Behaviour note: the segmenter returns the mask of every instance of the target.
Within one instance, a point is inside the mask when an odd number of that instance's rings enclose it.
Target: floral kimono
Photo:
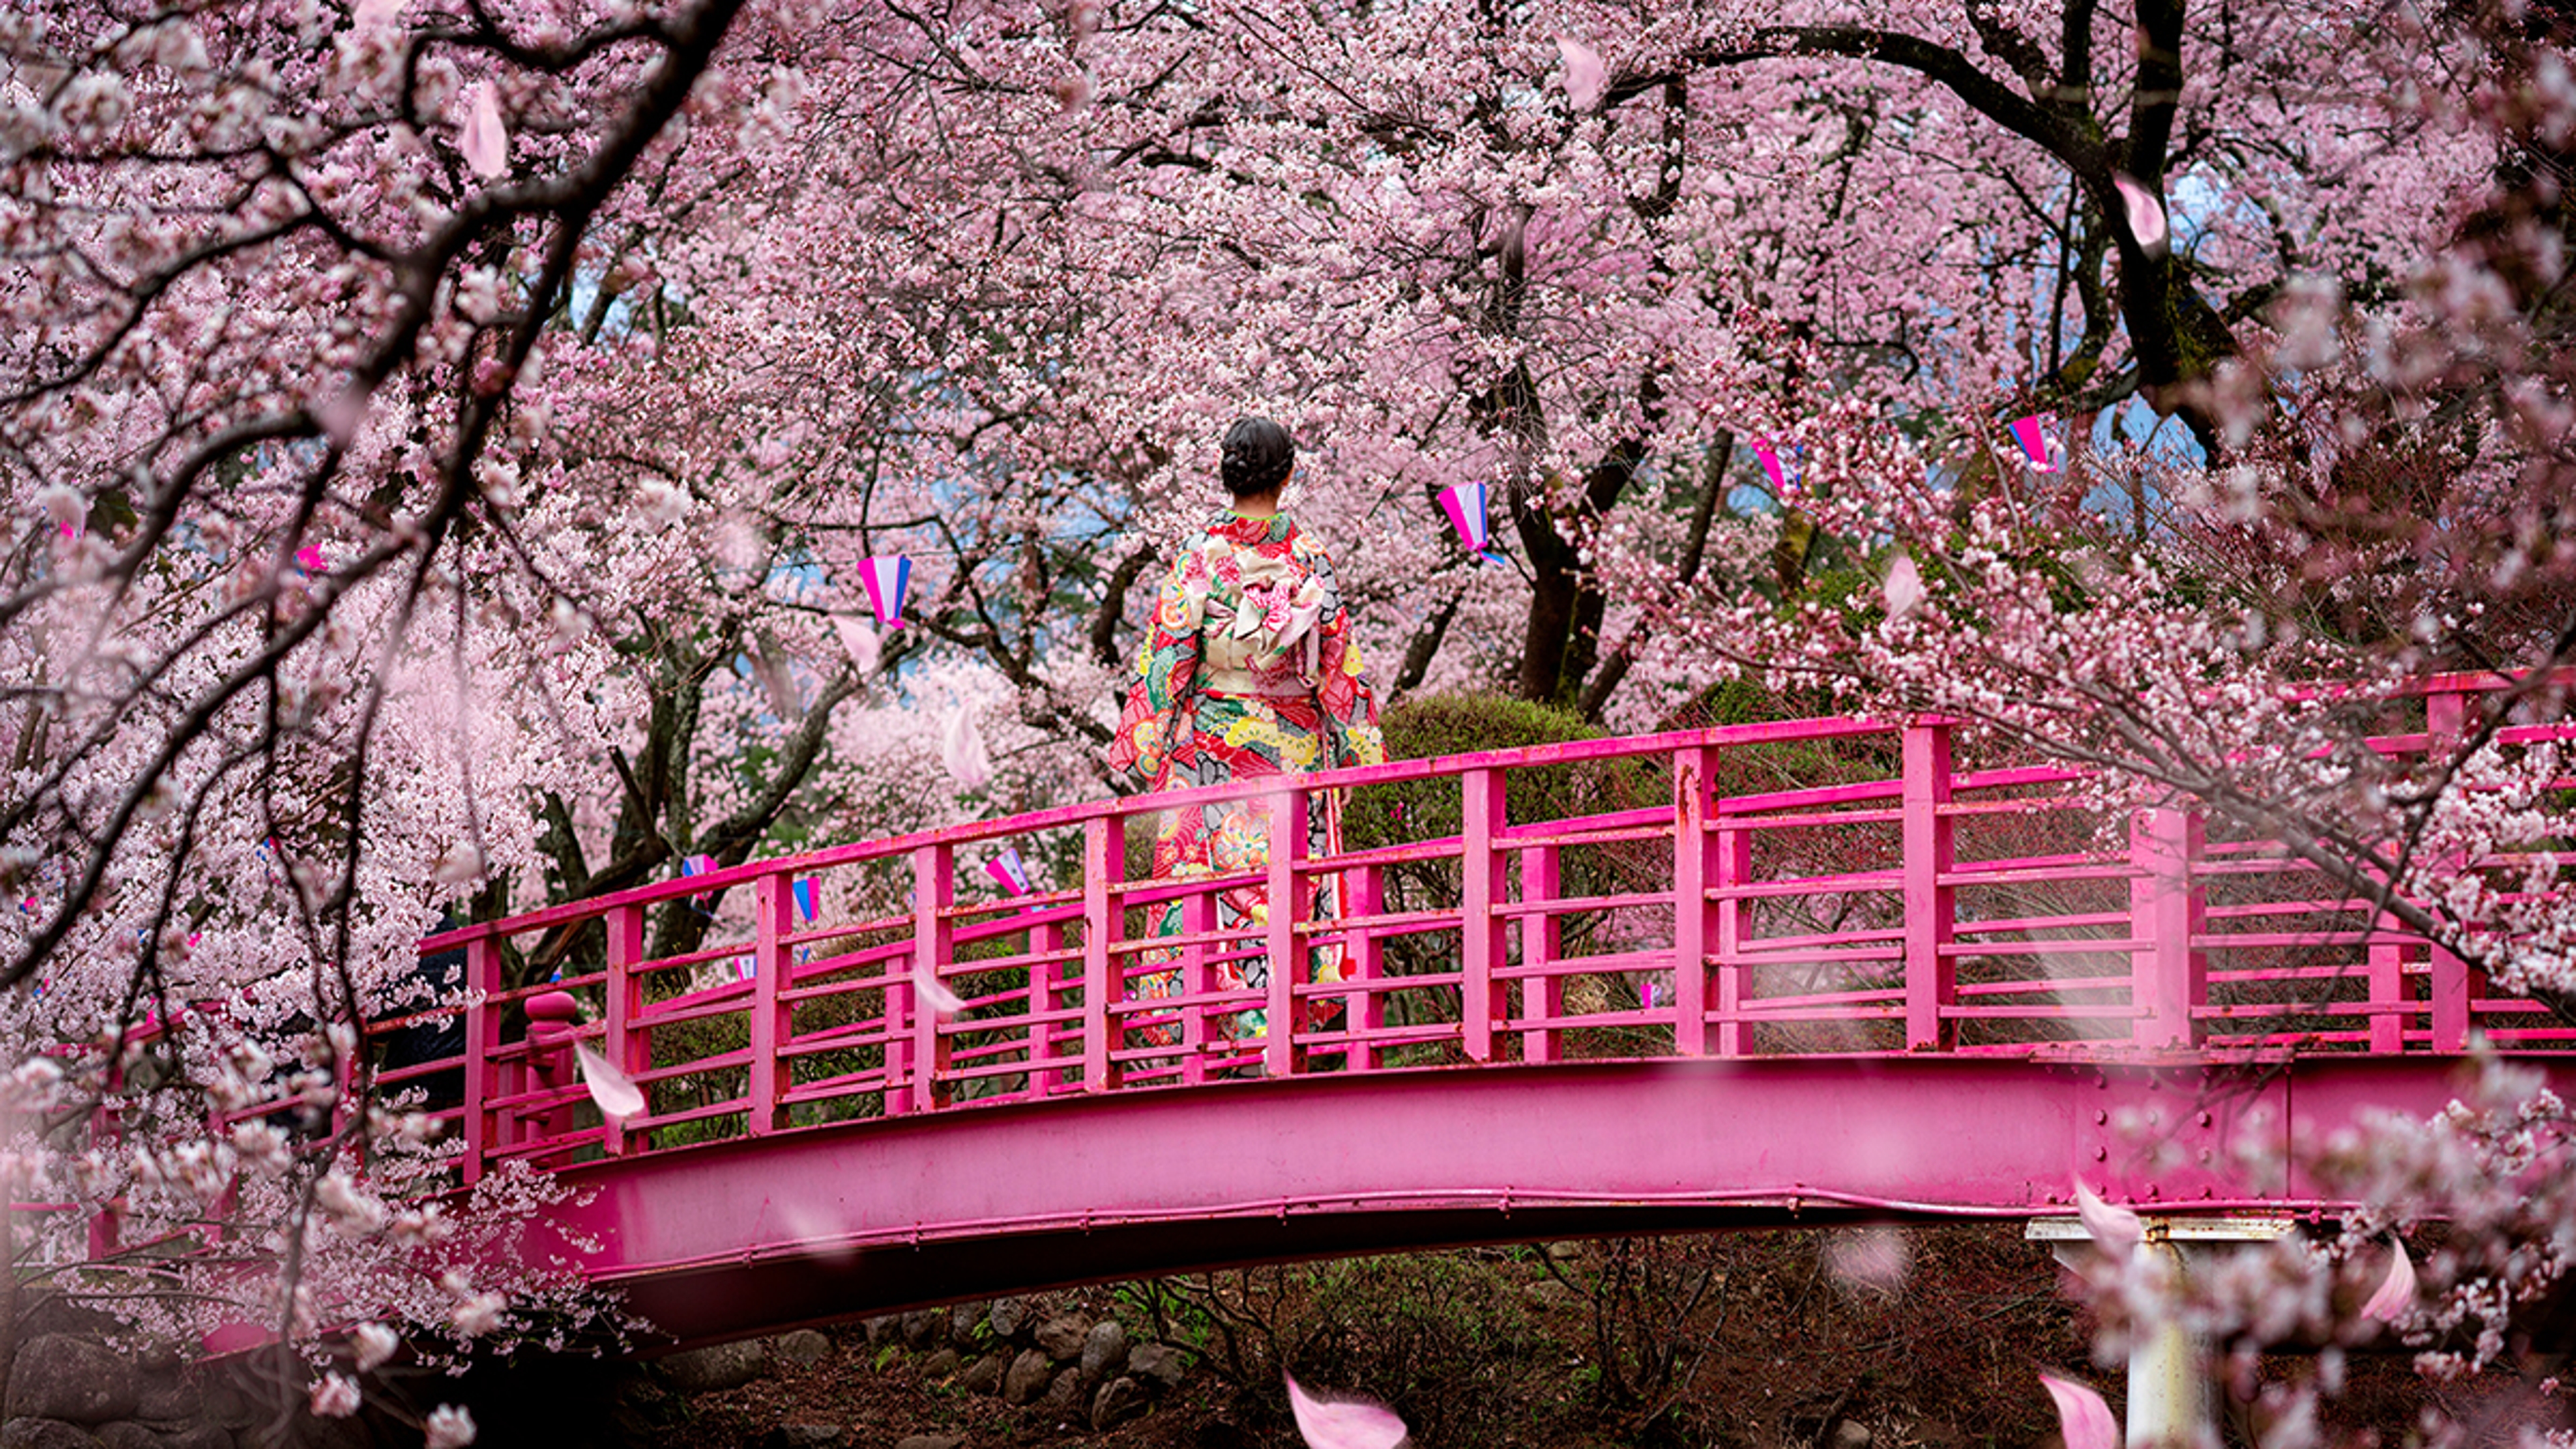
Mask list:
[[[1227,512],[1215,518],[1167,575],[1110,756],[1112,768],[1133,769],[1159,791],[1384,761],[1376,710],[1326,556],[1285,514],[1256,519]],[[1152,855],[1156,879],[1180,879],[1263,870],[1267,866],[1268,822],[1260,801],[1237,801],[1166,813]],[[1257,932],[1267,927],[1267,887],[1247,885],[1219,896],[1217,927]],[[1217,968],[1222,990],[1266,987],[1268,961],[1255,957]],[[1175,967],[1138,980],[1129,994],[1150,999],[1180,994],[1183,974]],[[1335,848],[1331,810],[1310,810],[1310,849],[1322,854]],[[1338,888],[1330,881],[1319,885],[1310,920],[1339,914]],[[1340,952],[1316,952],[1312,980],[1340,980]],[[1264,1034],[1266,1013],[1241,1012],[1234,1034],[1239,1040]],[[1174,901],[1163,912],[1156,935],[1183,932],[1182,902]],[[1177,948],[1145,953],[1149,964],[1180,959]],[[1170,1044],[1171,1034],[1158,1028],[1145,1034],[1156,1045]]]

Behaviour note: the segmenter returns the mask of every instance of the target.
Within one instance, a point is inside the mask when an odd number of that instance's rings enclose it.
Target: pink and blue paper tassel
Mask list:
[[[1486,484],[1478,482],[1444,486],[1439,495],[1440,503],[1465,547],[1482,562],[1500,564],[1506,561],[1490,544],[1488,512],[1489,508],[1489,490]]]
[[[1007,896],[1016,897],[1031,894],[1033,887],[1028,872],[1015,846],[1005,846],[1002,851],[986,862],[986,870]]]
[[[880,629],[888,631],[902,627],[911,566],[907,555],[870,557],[861,564],[861,579]]]
[[[2045,420],[2041,415],[2031,415],[2013,421],[2009,427],[2034,472],[2053,473],[2059,471],[2060,464],[2053,454],[2053,440],[2047,434]]]

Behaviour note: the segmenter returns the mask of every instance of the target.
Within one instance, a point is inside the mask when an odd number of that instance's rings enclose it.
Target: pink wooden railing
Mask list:
[[[422,948],[467,950],[463,1130],[469,1177],[508,1157],[553,1165],[868,1118],[1218,1079],[1611,1057],[1946,1053],[2459,1052],[2475,1030],[2513,1050],[2576,1048],[2573,1032],[2531,1002],[2495,996],[2466,968],[2266,841],[2213,838],[2196,809],[2165,806],[2111,823],[2087,803],[2080,774],[2051,764],[1958,770],[1949,724],[1832,718],[1550,746],[1082,805],[764,861],[447,933]],[[1266,869],[1204,880],[1156,880],[1130,855],[1130,828],[1167,809],[1256,798],[1268,802]],[[663,959],[645,955],[647,913],[668,901],[748,888],[750,923],[718,922],[716,944]],[[1344,822],[1354,836],[1455,800],[1456,831],[1308,854],[1306,819],[1333,792],[1359,788]],[[2421,752],[2457,736],[2465,698],[2499,681],[2455,676],[2426,682],[2425,730],[2373,741],[2389,753]],[[647,1112],[603,1122],[567,1059],[584,1039],[644,1087]],[[1013,901],[983,887],[980,857],[1011,844],[1078,882]],[[1316,949],[1339,952],[1346,979],[1318,983],[1281,969],[1256,991],[1219,987],[1224,962],[1301,960]],[[582,930],[557,982],[506,988],[505,951]],[[1217,893],[1258,885],[1273,907],[1260,928],[1219,930]],[[1753,789],[1786,752],[1848,778],[1830,785]],[[934,979],[966,1001],[951,1017],[924,1009],[919,980]],[[1341,913],[1310,920],[1313,886],[1338,881]],[[2576,725],[2509,729],[2506,745],[2576,736]],[[812,878],[825,919],[799,920],[793,885]],[[1526,801],[1571,792],[1578,812],[1547,819]],[[1178,970],[1178,995],[1131,995],[1148,976]],[[383,1074],[391,1090],[456,1066],[452,1061]],[[1182,933],[1157,937],[1147,918],[1178,902]],[[1245,1010],[1267,1012],[1267,1034],[1244,1035]],[[835,919],[833,900],[883,903]],[[750,977],[707,982],[747,957]]]

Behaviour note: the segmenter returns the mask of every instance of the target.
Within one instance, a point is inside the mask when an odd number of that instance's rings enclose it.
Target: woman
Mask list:
[[[1265,417],[1238,420],[1224,439],[1220,478],[1233,500],[1182,553],[1165,580],[1110,756],[1112,768],[1137,772],[1157,791],[1384,761],[1375,706],[1325,554],[1278,506],[1295,466],[1294,444],[1285,429]],[[1268,821],[1260,801],[1235,801],[1169,812],[1161,821],[1152,859],[1156,879],[1182,879],[1262,870],[1268,863]],[[1247,885],[1219,896],[1219,930],[1267,926],[1266,889]],[[1221,990],[1266,987],[1267,961],[1258,956],[1218,967]],[[1138,994],[1155,999],[1181,992],[1177,968],[1144,978]],[[1329,809],[1309,810],[1312,851],[1335,849]],[[1237,1039],[1262,1036],[1267,1013],[1249,1010],[1237,1017]],[[1338,915],[1336,891],[1326,885],[1312,906],[1313,919]],[[1313,979],[1339,979],[1339,953],[1318,953]],[[1182,903],[1172,902],[1157,925],[1157,935],[1183,930]],[[1177,950],[1147,952],[1149,964],[1177,959]],[[1171,1034],[1158,1029],[1146,1034],[1157,1045],[1170,1045]]]

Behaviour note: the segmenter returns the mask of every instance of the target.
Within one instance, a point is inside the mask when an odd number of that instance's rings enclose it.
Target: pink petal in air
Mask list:
[[[2103,1397],[2091,1388],[2042,1372],[2038,1377],[2056,1404],[2066,1449],[2120,1449],[2120,1436],[2117,1422]]]
[[[2124,205],[2128,226],[2142,250],[2151,256],[2163,256],[2168,242],[2169,230],[2166,212],[2159,199],[2141,183],[2125,174],[2115,173],[2112,179]]]
[[[916,964],[912,977],[912,984],[923,1002],[940,1016],[952,1016],[964,1010],[966,1003],[932,973],[923,970]]]
[[[585,1042],[575,1045],[576,1060],[585,1086],[604,1118],[615,1123],[642,1114],[647,1106],[643,1092],[628,1076]]]
[[[1559,35],[1556,40],[1564,70],[1563,84],[1570,105],[1578,112],[1591,110],[1598,104],[1606,87],[1606,67],[1600,55],[1590,46]]]
[[[2416,1274],[2402,1241],[2392,1241],[2393,1254],[2386,1277],[2362,1309],[2363,1317],[2385,1323],[2395,1323],[2412,1311],[2417,1290]]]
[[[467,115],[461,129],[460,148],[469,168],[478,176],[487,180],[500,176],[506,168],[509,138],[507,128],[501,116],[496,91],[489,81],[472,86],[467,101]]]
[[[398,19],[406,0],[358,0],[353,13],[353,25],[357,33],[363,36],[390,26]]]
[[[2106,1251],[2123,1257],[2143,1239],[2143,1224],[2135,1212],[2127,1208],[2106,1203],[2078,1180],[2075,1190],[2079,1216],[2091,1240]]]
[[[1892,621],[1903,617],[1913,611],[1922,601],[1924,590],[1918,569],[1909,553],[1900,552],[1891,564],[1883,583],[1887,618]]]
[[[970,794],[985,789],[991,781],[992,767],[971,708],[961,707],[949,715],[943,726],[941,744],[943,763],[961,791]]]
[[[1392,1449],[1406,1438],[1407,1428],[1399,1416],[1381,1406],[1364,1402],[1333,1402],[1314,1398],[1293,1377],[1283,1373],[1295,1421],[1308,1449]]]
[[[878,635],[861,620],[847,616],[833,615],[829,620],[840,642],[860,675],[864,677],[877,673],[882,657],[882,644]]]

